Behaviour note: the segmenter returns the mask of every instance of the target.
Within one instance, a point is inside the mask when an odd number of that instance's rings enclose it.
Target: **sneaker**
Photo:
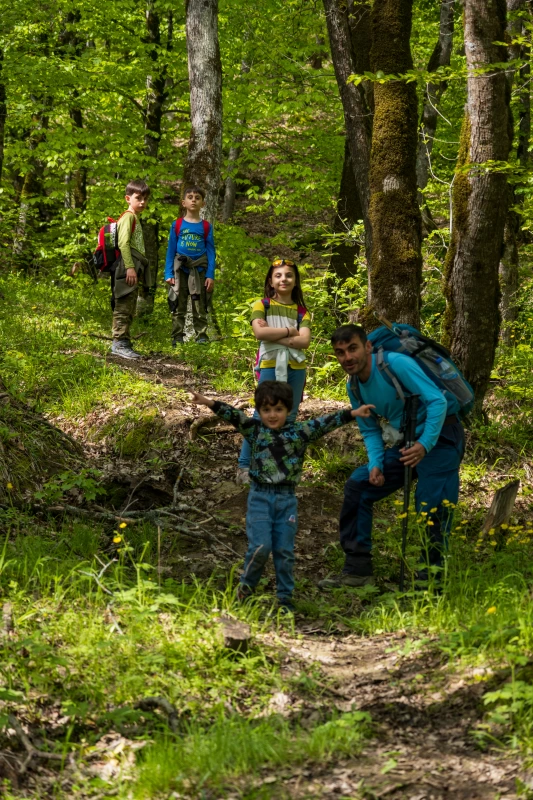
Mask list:
[[[252,597],[254,592],[252,588],[245,584],[239,583],[236,593],[238,603],[244,603]]]
[[[362,576],[352,575],[348,573],[343,573],[336,575],[329,575],[324,579],[318,582],[318,587],[322,589],[332,589],[346,587],[362,587],[368,585],[374,585],[375,581],[373,576]]]
[[[182,335],[178,335],[172,339],[172,346],[173,348],[177,346],[177,345],[184,344],[184,336]]]
[[[133,360],[142,358],[141,354],[133,350],[133,349],[129,340],[115,340],[112,345],[111,352],[115,355],[127,359]]]
[[[209,342],[209,338],[206,336],[201,336],[196,339],[196,343],[201,344],[208,344]]]
[[[235,481],[237,485],[248,485],[250,482],[249,472],[249,468],[238,468],[236,475]]]

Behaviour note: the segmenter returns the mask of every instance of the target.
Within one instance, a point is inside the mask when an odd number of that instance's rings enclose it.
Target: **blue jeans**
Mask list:
[[[293,390],[293,407],[287,419],[287,422],[293,422],[296,418],[298,410],[303,394],[306,377],[306,369],[293,369],[289,367],[287,381]],[[249,468],[251,456],[251,449],[248,442],[244,440],[242,445],[238,463],[239,468]],[[259,383],[268,380],[275,381],[275,368],[271,368],[264,368],[260,370]],[[253,416],[257,419],[260,417],[256,410]]]
[[[427,520],[434,524],[427,526],[429,542],[429,565],[440,566],[447,547],[448,534],[453,520],[453,508],[443,503],[444,499],[456,505],[459,492],[459,468],[464,452],[464,432],[461,423],[457,422],[444,426],[436,445],[413,470],[413,478],[417,478],[415,497],[416,510],[428,512]],[[340,542],[345,554],[344,572],[360,576],[372,575],[371,547],[372,519],[374,503],[403,487],[405,466],[399,460],[401,456],[398,447],[385,450],[383,474],[386,482],[380,487],[370,484],[368,465],[357,468],[345,484],[344,500],[340,516]]]
[[[294,544],[297,527],[297,499],[292,486],[284,486],[252,483],[249,493],[246,526],[248,541],[248,549],[246,554],[243,573],[240,579],[241,584],[251,589],[257,586],[270,554],[272,552],[276,576],[277,596],[281,602],[290,601],[294,587],[293,569],[294,561]]]

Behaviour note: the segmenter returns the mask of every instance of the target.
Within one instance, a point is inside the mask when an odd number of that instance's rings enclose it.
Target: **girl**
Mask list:
[[[311,337],[310,318],[305,306],[298,269],[292,260],[277,258],[272,263],[265,280],[264,299],[257,300],[252,306],[252,315],[251,322],[253,331],[260,344],[258,356],[259,383],[268,380],[287,381],[293,389],[294,404],[287,421],[291,422],[295,420],[302,397],[306,378],[306,361],[304,352],[309,346]],[[238,463],[237,483],[243,484],[249,482],[250,446],[244,439]]]

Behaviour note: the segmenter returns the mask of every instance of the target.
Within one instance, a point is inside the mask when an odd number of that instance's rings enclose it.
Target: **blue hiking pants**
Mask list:
[[[415,495],[415,504],[417,512],[427,511],[427,521],[434,523],[426,526],[429,548],[429,565],[440,566],[447,547],[448,534],[453,520],[453,508],[442,502],[446,500],[455,505],[458,501],[459,487],[459,468],[464,452],[464,429],[458,421],[444,426],[436,445],[413,470],[413,478],[417,479]],[[403,487],[405,468],[400,459],[399,446],[385,450],[383,474],[386,482],[380,487],[370,484],[368,464],[357,468],[345,484],[344,500],[340,516],[340,542],[345,554],[344,572],[364,577],[372,574],[372,516],[374,503]]]
[[[284,486],[252,483],[249,493],[246,526],[248,541],[248,549],[246,554],[243,573],[240,579],[241,584],[251,589],[257,586],[269,557],[272,552],[276,577],[277,597],[281,602],[290,601],[294,587],[293,569],[294,563],[294,544],[297,527],[297,501],[293,486]]]
[[[303,394],[306,377],[306,369],[293,369],[289,367],[287,381],[293,390],[293,407],[287,419],[288,423],[293,422],[296,418],[298,410]],[[249,468],[251,456],[251,449],[248,442],[244,440],[242,445],[238,463],[239,468]],[[260,370],[259,383],[268,380],[275,381],[275,368],[271,368],[264,368]],[[256,410],[253,415],[257,419],[260,417]]]

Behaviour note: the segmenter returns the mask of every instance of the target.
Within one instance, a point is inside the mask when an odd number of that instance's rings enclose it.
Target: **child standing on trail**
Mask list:
[[[304,352],[309,346],[311,337],[310,316],[305,307],[299,272],[295,263],[289,259],[275,258],[265,278],[264,297],[253,303],[251,322],[253,331],[260,344],[257,361],[259,383],[275,380],[288,382],[292,388],[294,401],[288,419],[289,423],[295,420],[302,397],[306,379],[306,361]],[[250,446],[246,438],[243,443],[238,463],[237,484],[249,483]]]
[[[276,576],[277,596],[281,607],[292,612],[294,549],[294,543],[297,526],[297,501],[295,490],[300,479],[306,449],[309,444],[357,417],[369,417],[373,406],[363,405],[356,409],[347,409],[303,422],[289,422],[293,401],[293,389],[288,383],[266,380],[258,385],[255,392],[256,416],[251,418],[231,406],[191,392],[194,402],[210,407],[214,413],[233,425],[245,438],[251,449],[250,476],[251,480],[246,521],[248,548],[238,591],[238,598],[243,601],[252,594],[260,579],[270,553],[272,551]]]
[[[145,181],[135,180],[129,182],[126,188],[125,198],[129,208],[120,217],[117,224],[119,256],[114,270],[112,287],[114,304],[113,309],[113,336],[112,353],[127,359],[141,358],[140,354],[133,350],[130,339],[130,327],[135,314],[139,288],[145,293],[151,286],[152,282],[149,263],[146,255],[140,216],[147,206],[150,190]]]
[[[169,292],[168,297],[169,307],[172,314],[172,346],[184,343],[184,331],[188,297],[191,297],[193,325],[197,343],[206,344],[209,340],[207,334],[207,315],[208,295],[213,291],[216,259],[212,225],[200,218],[200,212],[204,204],[205,196],[204,190],[196,186],[189,186],[185,188],[182,205],[185,210],[184,216],[174,221],[171,225],[166,257],[165,276]]]

